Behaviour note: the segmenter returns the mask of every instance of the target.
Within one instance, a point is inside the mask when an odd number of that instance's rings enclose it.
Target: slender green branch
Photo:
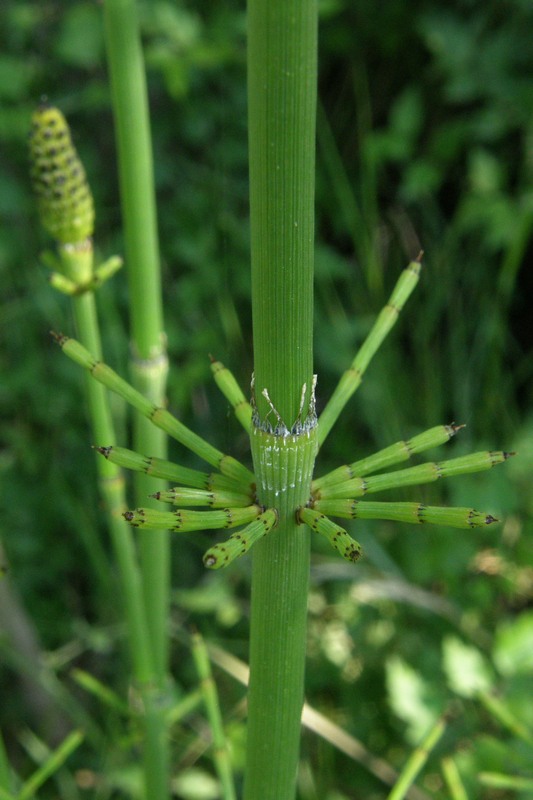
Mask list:
[[[533,792],[533,778],[509,775],[495,772],[479,772],[479,780],[481,785],[496,789],[509,790],[514,792],[529,793]]]
[[[463,427],[453,424],[436,426],[408,440],[402,440],[353,463],[342,466],[323,476],[313,481],[313,489],[317,490],[326,486],[336,484],[350,479],[356,476],[361,477],[373,473],[411,458],[413,455],[447,442],[453,436]]]
[[[307,507],[304,507],[299,510],[298,514],[300,521],[305,522],[313,530],[323,535],[344,559],[354,562],[360,558],[362,550],[360,544],[355,540],[351,538],[345,530],[327,518],[324,514]]]
[[[449,756],[442,759],[441,764],[441,768],[451,800],[468,800],[468,796],[463,784],[459,771],[455,762],[451,756]]]
[[[210,725],[213,742],[213,758],[221,786],[223,800],[236,800],[236,795],[228,747],[223,728],[223,722],[216,687],[211,672],[211,667],[206,646],[201,636],[195,634],[192,638],[192,651],[201,687],[204,702]]]
[[[241,481],[231,477],[217,473],[207,473],[185,467],[156,457],[144,456],[126,448],[109,446],[110,447],[96,447],[97,451],[113,463],[128,469],[141,472],[153,477],[178,482],[187,486],[213,491],[222,490],[252,494],[255,483]]]
[[[132,386],[107,365],[99,360],[77,341],[66,336],[53,334],[67,356],[90,372],[93,378],[122,397],[154,426],[167,433],[196,455],[217,468],[224,474],[238,481],[251,482],[255,480],[254,475],[235,459],[223,453],[188,428],[163,407],[157,405]],[[149,494],[153,484],[148,484],[148,490],[143,499]]]
[[[249,524],[242,530],[235,533],[225,542],[216,544],[205,553],[203,560],[205,566],[211,569],[217,569],[228,565],[237,558],[243,555],[257,542],[277,525],[278,515],[274,509],[268,509]]]
[[[252,407],[245,397],[233,374],[220,361],[212,361],[211,368],[216,384],[232,406],[235,414],[237,418],[247,432],[250,433],[252,421]]]
[[[152,495],[155,499],[186,507],[195,506],[207,506],[218,509],[249,505],[253,499],[252,495],[240,494],[223,490],[215,491],[176,487],[168,491],[160,491]]]
[[[446,730],[447,724],[445,717],[440,717],[431,728],[420,744],[413,752],[407,761],[401,773],[397,782],[388,796],[386,800],[403,800],[420,771],[426,763],[431,753]]]
[[[497,521],[492,515],[477,511],[473,508],[428,506],[422,503],[410,502],[376,502],[338,499],[340,500],[318,500],[312,503],[312,507],[316,512],[346,519],[377,519],[398,521],[413,524],[422,524],[426,523],[442,525],[464,529],[491,524]]]
[[[251,505],[245,508],[226,508],[221,510],[205,511],[177,510],[173,512],[164,512],[150,508],[142,508],[135,511],[129,511],[125,513],[125,518],[134,526],[146,529],[155,529],[163,527],[175,532],[183,532],[198,531],[206,529],[219,529],[237,527],[250,522],[260,515],[263,509],[257,505]]]
[[[479,691],[476,696],[488,712],[493,715],[495,719],[506,728],[515,736],[525,742],[530,748],[533,747],[533,730],[529,728],[519,719],[515,715],[501,699],[494,694],[487,691]]]
[[[421,267],[421,261],[422,253],[416,260],[412,261],[402,273],[387,303],[378,316],[374,325],[350,366],[342,376],[334,392],[320,416],[319,423],[319,444],[322,445],[345,405],[360,385],[363,376],[372,358],[396,322],[405,303],[418,283]]]
[[[51,753],[44,762],[22,786],[17,795],[17,800],[29,800],[34,797],[37,791],[51,776],[55,774],[69,757],[80,745],[84,738],[84,734],[80,730],[75,730],[68,734],[58,747]]]
[[[312,487],[315,499],[327,499],[354,498],[377,492],[406,486],[423,484],[436,481],[442,478],[449,477],[486,470],[504,462],[513,454],[502,451],[483,451],[439,462],[429,462],[393,472],[369,476],[365,478],[356,477],[316,489]]]

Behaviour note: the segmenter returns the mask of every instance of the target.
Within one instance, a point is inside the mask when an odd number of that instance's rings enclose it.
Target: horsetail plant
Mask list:
[[[253,329],[254,333],[254,371],[250,403],[228,369],[213,358],[212,371],[216,382],[249,436],[253,470],[200,437],[157,402],[144,396],[101,361],[99,353],[60,333],[55,336],[66,355],[87,370],[95,381],[121,396],[155,427],[169,435],[211,467],[209,471],[194,470],[167,461],[159,454],[144,454],[100,441],[97,449],[108,463],[174,482],[174,488],[156,491],[153,497],[174,507],[166,512],[143,507],[123,513],[126,521],[148,533],[165,527],[175,532],[240,528],[225,541],[214,544],[204,555],[204,565],[212,570],[224,567],[253,548],[248,745],[244,790],[244,800],[292,800],[295,790],[303,696],[310,530],[321,534],[343,558],[355,563],[361,556],[361,546],[334,519],[379,519],[471,529],[497,522],[493,515],[473,509],[427,506],[420,502],[383,502],[364,499],[367,495],[492,468],[508,459],[510,452],[485,452],[388,471],[411,457],[450,440],[463,426],[442,424],[315,478],[315,463],[319,451],[420,278],[421,254],[413,259],[400,276],[388,302],[320,415],[316,413],[312,350],[314,159],[316,97],[317,7],[315,0],[248,0],[248,79]]]
[[[104,0],[103,10],[107,64],[109,73],[117,154],[123,230],[130,302],[130,375],[134,386],[154,403],[165,405],[168,368],[163,318],[161,278],[151,135],[145,70],[138,19],[138,3],[134,0]],[[139,536],[140,559],[144,577],[143,586],[144,600],[150,622],[150,633],[159,688],[164,695],[167,686],[169,641],[167,627],[170,590],[170,545],[168,532],[161,530],[149,537]],[[166,454],[166,435],[150,425],[141,415],[133,415],[133,439],[136,450],[164,458]],[[141,473],[135,477],[135,492],[138,503],[145,499],[152,488]],[[161,745],[157,750],[160,755],[163,751]]]
[[[109,71],[117,153],[123,229],[130,301],[130,373],[133,384],[141,394],[157,405],[165,405],[168,364],[163,318],[161,277],[151,135],[147,88],[136,0],[104,0],[103,7],[107,63]],[[140,534],[138,538],[142,573],[142,590],[149,630],[154,677],[152,684],[145,693],[146,734],[144,752],[145,793],[147,800],[163,800],[170,796],[170,748],[167,717],[172,697],[169,679],[169,650],[168,617],[170,602],[170,539],[168,530],[158,528],[148,536]],[[165,459],[167,439],[165,432],[152,426],[142,415],[136,414],[133,420],[133,438],[135,449]],[[143,502],[154,485],[141,473],[137,473],[135,483],[136,502]]]
[[[59,291],[71,296],[75,322],[81,340],[101,358],[101,345],[94,290],[103,281],[103,273],[111,273],[107,265],[95,268],[92,238],[94,217],[93,202],[83,167],[73,146],[66,120],[59,110],[42,103],[33,115],[30,142],[31,176],[43,225],[57,241],[57,254],[47,253],[44,262],[53,268],[51,283]],[[110,530],[117,559],[121,572],[131,651],[136,678],[141,683],[149,680],[152,674],[148,636],[140,589],[140,577],[136,560],[134,544],[129,530],[120,517],[126,506],[124,483],[120,468],[116,464],[99,461],[98,466],[100,490],[109,514]],[[105,388],[89,379],[86,388],[93,435],[97,441],[115,441],[115,436],[111,414]],[[117,256],[110,260],[115,266],[122,262]]]
[[[93,201],[82,164],[73,145],[67,123],[60,111],[43,103],[33,115],[30,140],[31,175],[43,225],[56,240],[57,254],[47,253],[43,261],[52,269],[51,284],[59,291],[72,297],[75,322],[81,340],[97,355],[101,356],[101,345],[94,291],[121,266],[123,260],[115,256],[95,268],[92,239],[94,219]],[[98,459],[100,489],[109,517],[109,527],[121,578],[134,677],[144,702],[146,718],[146,736],[145,783],[147,795],[159,800],[167,797],[166,765],[161,768],[161,756],[165,754],[165,722],[153,697],[154,686],[159,692],[166,676],[158,669],[150,634],[152,629],[161,630],[160,614],[155,618],[143,601],[143,586],[147,581],[140,569],[130,528],[121,515],[126,507],[124,481],[120,464]],[[112,419],[105,387],[89,379],[86,386],[93,436],[96,441],[115,442]]]

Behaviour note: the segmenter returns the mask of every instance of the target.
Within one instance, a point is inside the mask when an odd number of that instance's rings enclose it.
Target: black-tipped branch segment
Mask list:
[[[247,553],[252,546],[269,532],[277,524],[278,516],[274,509],[268,509],[242,530],[235,533],[226,541],[215,545],[206,552],[203,558],[204,565],[211,569],[218,569],[227,566],[237,558]]]
[[[418,282],[421,268],[421,262],[422,252],[416,260],[412,261],[401,274],[388,302],[379,314],[372,328],[350,366],[343,374],[334,392],[319,418],[318,434],[319,446],[322,445],[345,405],[360,385],[363,376],[372,358],[398,319],[399,314]]]
[[[436,426],[417,435],[408,440],[402,440],[379,451],[367,457],[347,465],[342,466],[313,481],[313,490],[317,490],[327,486],[331,486],[358,477],[368,475],[409,459],[414,455],[447,442],[464,426],[452,424]]]
[[[377,502],[340,499],[336,500],[318,500],[313,505],[314,510],[323,514],[346,519],[376,519],[396,521],[417,524],[429,523],[463,529],[478,527],[491,524],[498,521],[494,516],[471,508],[427,506],[421,503],[411,502]]]
[[[230,370],[221,362],[216,360],[212,360],[211,368],[215,382],[222,393],[231,405],[238,420],[246,431],[249,433],[251,429],[252,419],[252,409],[251,405],[246,399],[239,385]]]
[[[390,489],[414,485],[419,485],[432,482],[442,478],[483,471],[503,462],[513,454],[500,451],[483,451],[440,462],[430,462],[405,469],[364,478],[357,477],[334,485],[321,487],[312,493],[315,500],[344,498],[349,499]]]
[[[94,358],[91,353],[77,341],[60,334],[52,334],[67,356],[90,372],[93,377],[109,389],[120,396],[156,426],[178,441],[185,447],[208,463],[218,468],[222,473],[246,482],[254,482],[254,475],[236,459],[222,453],[188,428],[165,409],[154,404],[133,387],[106,364]]]
[[[156,499],[176,505],[191,506],[207,506],[213,508],[240,507],[247,506],[253,502],[253,497],[249,495],[220,490],[218,491],[208,491],[199,489],[179,487],[174,488],[166,491],[159,491],[150,496]]]
[[[96,447],[96,450],[111,462],[126,469],[144,473],[152,477],[167,480],[194,488],[210,491],[225,490],[249,496],[253,496],[254,488],[254,483],[241,481],[218,473],[208,473],[181,466],[172,462],[157,457],[141,455],[129,449],[115,446]]]
[[[124,517],[132,526],[147,529],[166,529],[176,532],[187,532],[231,528],[247,524],[258,517],[263,511],[263,507],[256,505],[252,505],[242,508],[227,508],[220,510],[202,511],[178,510],[171,512],[163,512],[149,508],[142,508],[124,513]]]
[[[336,524],[322,513],[307,507],[303,507],[298,510],[298,518],[300,522],[304,522],[313,530],[324,536],[335,550],[340,554],[342,558],[352,562],[356,561],[360,558],[362,551],[360,544],[349,535],[344,529]]]

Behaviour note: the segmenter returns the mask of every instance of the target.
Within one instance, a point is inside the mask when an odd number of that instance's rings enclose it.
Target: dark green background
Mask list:
[[[444,458],[483,448],[517,450],[518,457],[493,471],[402,494],[401,498],[473,506],[502,517],[501,525],[475,532],[366,523],[353,527],[367,554],[356,568],[339,561],[325,543],[314,541],[308,679],[308,700],[398,768],[434,714],[452,706],[455,716],[420,785],[433,797],[448,797],[438,782],[439,757],[455,753],[471,799],[526,796],[478,788],[480,769],[526,775],[531,752],[475,703],[452,692],[442,646],[450,635],[479,650],[496,665],[495,682],[509,708],[532,728],[533,655],[532,482],[533,429],[532,400],[533,48],[533,9],[529,0],[380,1],[327,0],[321,3],[317,178],[315,359],[320,410],[371,324],[406,262],[424,248],[422,282],[320,455],[320,472],[439,423],[467,423],[456,440],[430,457]],[[14,765],[26,776],[33,766],[24,737],[28,727],[51,744],[70,723],[72,701],[98,721],[99,735],[77,754],[74,765],[105,774],[104,790],[80,790],[66,772],[61,787],[46,787],[38,797],[126,797],[123,785],[136,758],[126,721],[75,686],[70,670],[81,666],[123,694],[128,680],[108,538],[97,494],[79,370],[50,342],[49,328],[73,333],[68,300],[50,289],[38,253],[50,244],[39,226],[29,186],[26,140],[31,112],[43,94],[66,114],[90,179],[97,210],[96,248],[103,258],[122,250],[113,130],[99,4],[90,2],[3,2],[0,19],[0,529],[7,572],[0,616],[0,727]],[[140,3],[152,115],[166,322],[170,360],[169,406],[211,442],[249,463],[246,439],[210,380],[209,352],[226,363],[245,387],[252,370],[247,184],[245,13],[243,2]],[[200,557],[212,535],[177,538],[174,545],[174,628],[193,625],[243,659],[247,657],[249,558],[221,575],[205,574]],[[301,799],[384,798],[387,790],[365,770],[312,735],[304,734]],[[127,375],[127,284],[121,273],[99,293],[106,359]],[[23,675],[37,675],[36,657],[22,640],[26,623],[57,681],[47,689],[58,717],[47,718]],[[231,712],[242,690],[217,673],[239,769],[242,757],[243,722]],[[188,653],[177,636],[173,644],[173,671],[180,694],[196,684]],[[173,731],[176,773],[195,729],[186,723]],[[114,399],[121,444],[129,444],[127,410]],[[206,757],[196,765],[208,773],[212,766]]]

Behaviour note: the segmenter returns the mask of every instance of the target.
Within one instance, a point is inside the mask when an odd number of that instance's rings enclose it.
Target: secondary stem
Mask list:
[[[131,373],[134,386],[157,406],[164,406],[168,366],[163,329],[161,289],[153,165],[146,82],[135,0],[104,0],[104,12],[107,50],[116,130],[127,269],[130,291],[132,342]],[[168,647],[167,625],[170,593],[170,559],[168,531],[160,530],[140,537],[144,600],[152,647],[154,672],[152,685],[142,687],[145,715],[144,787],[146,800],[165,800],[169,795],[169,746],[166,722]],[[166,436],[147,420],[135,415],[134,444],[137,452],[162,457],[166,456]],[[157,488],[147,476],[139,474],[136,479],[136,491],[139,504],[145,504],[147,496]]]
[[[132,357],[131,371],[133,384],[156,405],[164,405],[166,376],[168,368],[164,343],[159,262],[151,144],[145,74],[137,18],[136,0],[107,0],[104,4],[108,56],[116,130],[125,242],[127,271],[131,297]],[[140,539],[144,577],[144,593],[154,650],[154,662],[160,684],[164,682],[166,675],[168,639],[166,632],[169,588],[169,546],[167,533],[162,531]],[[165,436],[146,421],[135,416],[135,448],[137,452],[165,456]],[[135,479],[139,503],[145,504],[147,495],[154,491],[154,483],[143,475]]]

